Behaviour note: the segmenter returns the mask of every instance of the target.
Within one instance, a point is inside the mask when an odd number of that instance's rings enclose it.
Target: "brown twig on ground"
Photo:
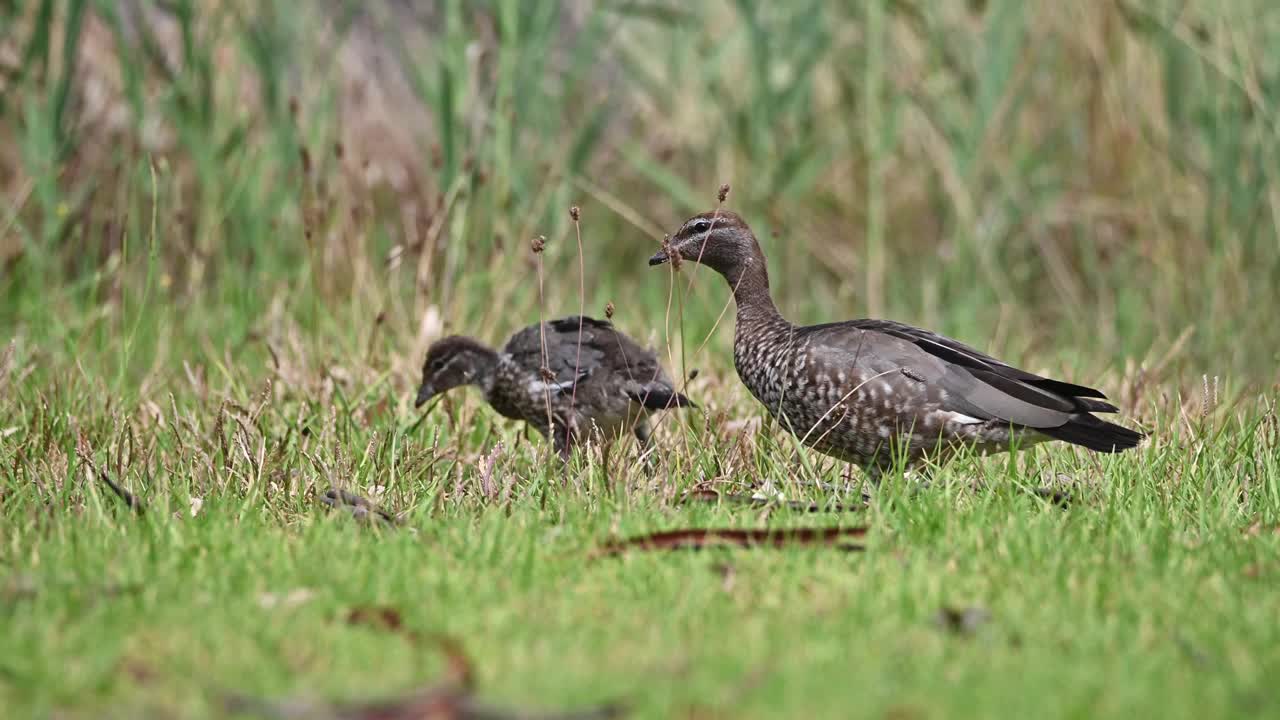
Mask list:
[[[737,547],[741,548],[768,547],[778,548],[790,545],[821,545],[844,551],[863,551],[866,547],[857,543],[849,542],[849,538],[864,537],[868,530],[866,526],[855,527],[742,529],[738,528],[692,528],[663,531],[606,542],[592,554],[597,557],[618,555],[633,550],[649,551],[696,550],[712,547]]]
[[[223,695],[223,703],[228,712],[284,720],[324,719],[329,720],[604,720],[621,717],[626,709],[615,703],[577,711],[544,713],[493,707],[480,702],[473,694],[473,672],[470,661],[455,643],[448,639],[441,639],[442,648],[448,657],[448,675],[443,681],[397,698],[351,703],[326,703],[308,700],[270,700],[232,693]]]

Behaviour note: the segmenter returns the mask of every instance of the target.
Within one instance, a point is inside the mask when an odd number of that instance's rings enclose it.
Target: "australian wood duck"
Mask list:
[[[1102,452],[1116,452],[1135,447],[1144,435],[1093,416],[1093,412],[1118,412],[1099,390],[1042,377],[1016,368],[954,340],[904,324],[884,320],[864,319],[800,327],[781,316],[771,297],[765,257],[751,229],[738,215],[724,210],[697,215],[686,221],[666,246],[649,260],[650,266],[669,262],[671,253],[717,270],[729,283],[737,305],[734,350],[735,367],[743,383],[780,423],[807,445],[827,455],[858,464],[876,479],[901,455],[910,466],[936,450],[946,453],[967,444],[982,452],[1001,452],[1016,442],[1022,447],[1046,440],[1060,440]]]
[[[415,406],[420,407],[434,396],[464,384],[481,388],[489,404],[502,416],[525,421],[552,440],[557,453],[567,460],[574,444],[589,432],[609,441],[629,429],[644,447],[649,440],[648,414],[668,408],[692,406],[693,402],[676,390],[652,351],[644,349],[607,321],[575,316],[543,323],[541,332],[537,323],[517,331],[499,352],[469,337],[451,336],[437,341],[428,350]]]

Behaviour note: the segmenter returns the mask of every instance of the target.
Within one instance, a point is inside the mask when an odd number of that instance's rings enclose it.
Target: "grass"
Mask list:
[[[19,574],[34,589],[32,596],[6,598],[6,705],[25,716],[106,708],[121,716],[203,717],[221,688],[271,696],[295,694],[342,698],[400,694],[440,673],[439,653],[404,633],[351,625],[342,619],[354,608],[395,607],[408,631],[459,637],[476,662],[479,685],[491,700],[517,706],[582,706],[622,697],[644,718],[729,713],[736,717],[1001,715],[1012,713],[1052,717],[1147,715],[1178,717],[1268,715],[1274,708],[1270,682],[1279,661],[1274,623],[1277,535],[1272,521],[1251,531],[1243,510],[1274,508],[1274,496],[1242,508],[1233,491],[1163,478],[1188,457],[1175,451],[1163,463],[1150,451],[1146,463],[1116,461],[1084,505],[1065,512],[1000,486],[978,494],[951,484],[917,494],[886,487],[865,515],[873,528],[867,552],[853,555],[817,549],[650,554],[587,561],[587,552],[606,536],[695,524],[829,524],[830,518],[761,517],[738,509],[673,506],[639,490],[620,498],[535,484],[507,503],[482,502],[470,494],[435,506],[429,497],[413,502],[406,529],[376,531],[318,512],[306,497],[210,499],[192,519],[181,506],[133,521],[115,510],[111,498],[92,494],[78,521],[6,517],[5,544],[26,556]],[[937,627],[941,608],[983,607],[992,618],[970,635]],[[1202,474],[1211,478],[1218,453],[1208,452]]]
[[[1268,3],[867,2],[843,8],[824,3],[584,4],[443,1],[417,20],[378,2],[324,16],[283,4],[24,1],[0,3],[0,350],[0,702],[15,717],[217,717],[220,692],[340,699],[401,694],[441,676],[446,662],[432,635],[454,637],[473,661],[482,698],[522,708],[578,707],[621,698],[637,717],[1254,717],[1280,714],[1269,682],[1280,670],[1274,615],[1280,584],[1280,437],[1275,414],[1280,333],[1269,312],[1280,277],[1276,179],[1280,14]],[[927,488],[895,477],[860,512],[835,515],[678,503],[689,488],[774,486],[808,500],[844,469],[796,447],[761,416],[732,373],[724,283],[705,271],[648,270],[643,261],[685,215],[712,207],[719,184],[761,235],[782,309],[800,323],[881,314],[950,334],[1034,370],[1102,387],[1152,439],[1137,451],[1105,459],[1062,447],[946,465]],[[657,470],[644,475],[633,453],[585,454],[562,474],[543,443],[484,409],[473,393],[452,394],[423,418],[410,405],[425,345],[453,329],[494,341],[539,317],[601,313],[610,301],[623,330],[658,347],[703,409],[662,420]],[[828,526],[868,525],[865,553],[800,548],[590,556],[611,538],[687,526]],[[403,514],[401,527],[367,527],[317,501],[333,484],[364,494]],[[138,495],[147,510],[133,515],[97,479],[103,472]],[[351,611],[387,607],[399,621],[394,628],[347,622]],[[1025,492],[1041,484],[1069,488],[1075,501],[1065,510]],[[938,619],[969,607],[986,620],[970,630]]]

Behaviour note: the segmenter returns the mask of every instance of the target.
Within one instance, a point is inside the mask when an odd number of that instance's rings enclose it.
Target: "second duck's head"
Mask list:
[[[685,221],[666,247],[648,260],[651,266],[660,265],[671,260],[669,251],[679,254],[682,261],[698,262],[711,268],[726,276],[731,283],[737,280],[742,270],[757,263],[763,265],[763,257],[755,237],[748,225],[739,215],[725,209],[696,215]]]
[[[415,407],[420,407],[436,395],[460,386],[471,384],[484,386],[497,361],[497,352],[470,338],[459,336],[449,336],[436,341],[428,350],[423,368],[423,379],[415,400]]]

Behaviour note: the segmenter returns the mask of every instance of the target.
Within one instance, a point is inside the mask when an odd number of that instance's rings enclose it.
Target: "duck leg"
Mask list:
[[[637,441],[644,472],[647,476],[652,477],[657,473],[657,462],[653,448],[651,428],[646,417],[641,416],[635,423],[633,433]]]
[[[652,434],[647,419],[641,417],[634,423],[633,433],[642,452],[647,451],[651,445]]]
[[[924,464],[910,464],[902,470],[901,477],[909,485],[910,495],[914,497],[931,486],[933,477],[933,466]],[[878,462],[871,462],[861,468],[873,487],[877,489],[881,487],[883,478],[896,476],[897,467],[891,462],[884,463]]]
[[[559,458],[566,463],[570,460],[572,452],[573,438],[566,423],[557,417],[548,418],[544,416],[538,416],[532,419],[528,420],[528,424],[535,428],[543,437],[548,439],[552,442],[553,448]]]
[[[570,461],[572,453],[573,436],[567,424],[557,419],[553,424],[550,433],[555,451],[562,461],[566,463]]]

